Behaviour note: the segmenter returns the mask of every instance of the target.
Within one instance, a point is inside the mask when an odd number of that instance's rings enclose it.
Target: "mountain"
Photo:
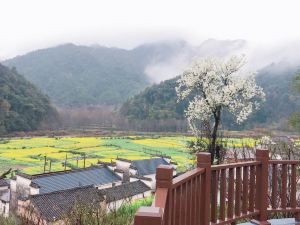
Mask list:
[[[80,46],[72,44],[67,44],[45,49],[39,50],[4,61],[3,64],[10,67],[14,67],[30,81],[42,90],[56,105],[63,106],[112,105],[118,105],[124,102],[130,97],[140,92],[155,81],[160,81],[174,76],[174,74],[179,74],[193,57],[209,54],[209,52],[222,56],[242,47],[244,42],[240,40],[232,41],[227,41],[209,40],[200,45],[195,47],[190,45],[184,41],[177,40],[175,41],[166,41],[141,45],[131,50],[127,50],[116,48],[109,48],[101,46]],[[214,44],[217,48],[213,48]]]
[[[139,94],[129,99],[124,103],[120,109],[120,113],[130,119],[146,120],[147,119],[158,119],[156,120],[174,118],[179,119],[183,119],[184,111],[188,104],[187,100],[177,103],[176,91],[175,90],[176,82],[178,78],[172,78],[174,79],[167,80],[160,83],[147,88]]]
[[[5,66],[16,67],[26,78],[37,86],[52,99],[55,104],[66,106],[75,106],[95,104],[117,104],[146,87],[149,83],[147,78],[143,73],[142,67],[130,52],[126,50],[113,48],[77,46],[72,44],[68,44],[60,46],[36,51],[12,59],[4,62]]]
[[[41,123],[50,118],[56,118],[56,111],[51,105],[48,97],[41,93],[34,85],[29,82],[22,76],[17,73],[16,69],[10,69],[0,64],[0,132],[2,133],[18,131],[29,131],[37,129],[41,124]]]
[[[259,124],[262,125],[274,126],[275,125],[280,126],[282,121],[288,118],[293,111],[300,111],[300,104],[299,99],[290,92],[290,83],[298,68],[283,62],[278,63],[272,64],[260,70],[256,77],[257,82],[264,90],[266,94],[266,101],[262,106],[260,110],[252,114],[248,120],[243,125],[237,125],[230,114],[225,113],[223,119],[223,127],[231,129],[238,129],[249,128]],[[184,119],[184,111],[188,104],[187,100],[178,103],[175,88],[178,77],[165,81],[147,88],[142,92],[126,101],[120,109],[120,113],[130,119],[147,120],[164,120],[173,118],[178,119]]]

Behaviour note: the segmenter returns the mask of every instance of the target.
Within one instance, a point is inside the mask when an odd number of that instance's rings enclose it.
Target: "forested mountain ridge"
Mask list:
[[[65,106],[74,106],[94,104],[117,104],[123,101],[129,96],[134,94],[143,89],[148,83],[139,64],[135,63],[134,58],[130,56],[126,50],[111,48],[78,46],[70,44],[60,46],[36,51],[4,62],[7,66],[15,66],[29,80],[36,85],[53,100],[54,103]]]
[[[223,56],[235,49],[240,48],[244,41],[227,41],[209,40],[197,47],[191,46],[185,42],[180,40],[178,41],[173,41],[152,43],[140,45],[133,49],[129,50],[99,46],[82,46],[71,44],[67,44],[35,51],[27,54],[4,61],[3,64],[10,67],[14,67],[31,82],[42,90],[56,105],[64,107],[66,106],[77,107],[93,105],[119,105],[123,103],[130,97],[140,92],[155,81],[169,78],[177,73],[172,71],[181,71],[183,66],[190,61],[191,57],[213,53]],[[215,51],[214,46],[222,47],[223,51]]]
[[[0,64],[0,133],[12,132],[17,131],[29,131],[37,129],[43,121],[47,120],[50,117],[56,117],[56,111],[51,105],[48,97],[41,93],[34,85],[29,82],[13,68],[14,69],[10,69]]]
[[[262,106],[260,110],[252,114],[246,122],[238,126],[233,120],[230,115],[225,112],[223,122],[223,126],[226,128],[237,129],[250,128],[256,125],[275,126],[281,126],[285,122],[292,112],[300,111],[300,104],[299,100],[290,90],[290,83],[298,68],[294,66],[291,66],[283,62],[281,63],[272,64],[260,70],[256,76],[257,83],[263,88],[266,95],[266,102],[262,104]],[[120,113],[130,119],[151,120],[161,120],[173,118],[180,119],[184,119],[184,111],[188,104],[187,100],[178,102],[175,89],[177,77],[149,87],[139,94],[128,100],[124,103],[120,109]]]

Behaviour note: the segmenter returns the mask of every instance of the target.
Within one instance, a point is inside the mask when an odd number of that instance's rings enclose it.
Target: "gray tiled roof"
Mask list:
[[[131,166],[137,170],[138,172],[138,176],[143,176],[153,174],[157,173],[156,172],[156,168],[160,165],[169,165],[169,163],[165,160],[162,158],[150,158],[152,159],[137,160],[133,160]]]
[[[0,178],[0,187],[4,187],[9,186],[9,184],[7,180],[3,179]]]
[[[71,171],[64,173],[53,173],[46,176],[38,176],[32,178],[33,186],[40,187],[40,194],[48,193],[56,191],[65,190],[73,188],[91,185],[95,185],[97,186],[115,182],[121,181],[120,177],[112,171],[106,167],[92,167],[84,169]]]
[[[33,206],[38,212],[41,217],[47,221],[53,221],[62,219],[68,215],[74,208],[75,204],[86,205],[90,205],[95,204],[99,207],[100,202],[105,200],[104,198],[98,190],[98,189],[92,186],[86,186],[88,187],[83,187],[60,191],[45,194],[35,195],[31,196],[30,199]]]
[[[124,199],[135,196],[136,195],[144,193],[150,190],[151,190],[147,185],[142,182],[143,181],[137,180],[139,181],[125,183],[121,185],[116,186],[109,188],[99,190],[100,193],[106,197],[106,200],[109,204],[109,202],[113,202],[119,200]]]

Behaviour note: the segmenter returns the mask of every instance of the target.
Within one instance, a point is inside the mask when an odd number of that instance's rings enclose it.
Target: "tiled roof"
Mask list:
[[[134,178],[147,181],[152,181],[152,178],[148,177],[134,175],[130,175],[130,178]]]
[[[41,187],[37,184],[33,182],[31,182],[30,187],[37,188],[37,189]]]
[[[8,184],[7,180],[3,179],[0,179],[0,187],[4,187],[9,186],[9,182]]]
[[[101,204],[99,203],[105,199],[101,194],[98,189],[92,186],[86,186],[88,187],[83,187],[60,191],[45,194],[35,195],[30,197],[31,202],[34,208],[36,208],[40,216],[47,221],[53,221],[61,219],[66,216],[73,210],[75,205],[78,204],[88,205],[95,204]]]
[[[143,183],[142,181],[138,180],[139,181],[124,183],[124,184],[105,189],[102,189],[98,191],[107,198],[106,199],[107,203],[112,202],[119,200],[124,199],[135,196],[136,195],[141,194],[150,190],[151,190],[148,186]]]
[[[132,160],[132,167],[136,169],[138,173],[138,176],[143,176],[153,174],[157,173],[156,172],[156,168],[160,165],[169,165],[169,163],[167,161],[162,158],[150,158],[152,159],[136,160]]]
[[[106,162],[98,160],[98,164],[101,165],[105,165],[113,167],[117,166],[116,165],[116,163],[114,162]]]
[[[78,170],[68,171],[64,173],[61,172],[57,173],[53,173],[42,176],[43,175],[36,176],[32,176],[32,182],[34,187],[40,187],[40,194],[48,193],[57,191],[70,189],[72,188],[86,186],[91,185],[95,185],[97,186],[116,182],[121,181],[121,177],[120,177],[115,173],[106,167],[91,167],[87,168]]]

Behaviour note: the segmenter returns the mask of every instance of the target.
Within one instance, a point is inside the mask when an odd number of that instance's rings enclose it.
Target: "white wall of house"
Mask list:
[[[119,182],[110,183],[102,185],[96,186],[98,189],[102,189],[109,188],[115,186],[121,185],[122,183],[122,181],[117,181]]]
[[[141,181],[143,182],[148,186],[152,189],[150,190],[155,190],[156,186],[156,174],[151,174],[149,175],[148,175],[143,176],[151,179],[151,181],[143,180]]]
[[[115,173],[123,179],[123,173],[117,172],[115,172]]]
[[[169,158],[163,158],[166,162],[170,163],[171,161],[171,159]]]
[[[5,191],[9,189],[9,187],[7,186],[4,186],[0,187],[0,192],[3,191]]]
[[[130,169],[129,172],[131,175],[137,175],[137,170],[133,169]]]
[[[130,162],[126,162],[121,160],[116,159],[116,169],[124,170],[128,170],[131,164]]]
[[[4,201],[0,200],[0,215],[6,217],[10,216],[9,215],[9,202]]]
[[[151,181],[141,179],[142,183],[143,182],[153,190],[157,189],[156,188],[156,174],[151,174],[149,175],[148,175],[143,176],[151,179]],[[176,174],[176,170],[173,171],[173,176],[177,175]]]
[[[38,188],[30,187],[30,195],[35,195],[39,194],[39,190],[41,189]]]
[[[4,187],[0,187],[1,194],[0,205],[0,215],[6,217],[9,215],[10,205],[10,191],[8,186],[2,186]]]
[[[31,180],[18,175],[16,177],[16,192],[20,193],[23,197],[28,197],[28,196],[30,193],[30,188]]]
[[[10,188],[12,192],[16,192],[17,186],[17,184],[16,180],[10,180]]]

